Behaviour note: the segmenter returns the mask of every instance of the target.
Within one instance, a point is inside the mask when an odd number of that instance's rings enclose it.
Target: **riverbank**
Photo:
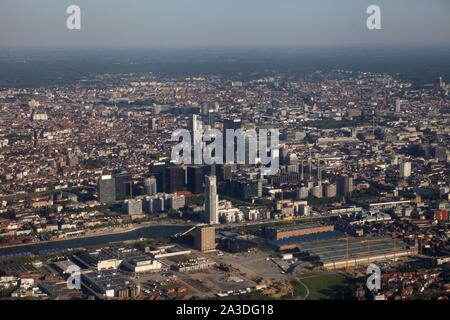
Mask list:
[[[103,229],[98,231],[94,230],[88,230],[92,232],[90,232],[79,236],[63,238],[54,239],[50,240],[26,243],[8,245],[0,246],[0,252],[4,249],[12,249],[16,248],[32,246],[44,244],[48,244],[62,242],[73,240],[80,240],[99,237],[107,236],[124,234],[129,233],[150,227],[186,227],[188,228],[194,225],[191,223],[186,223],[178,221],[173,221],[167,220],[162,224],[158,221],[153,221],[135,224],[130,227],[124,228],[113,228],[116,230],[105,230]]]

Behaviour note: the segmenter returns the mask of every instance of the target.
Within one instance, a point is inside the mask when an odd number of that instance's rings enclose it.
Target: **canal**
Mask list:
[[[38,255],[60,252],[70,249],[93,247],[113,243],[134,240],[138,240],[142,238],[166,238],[187,230],[191,227],[187,226],[149,226],[127,232],[107,235],[102,235],[83,238],[78,238],[40,243],[35,243],[21,246],[6,248],[0,248],[0,259],[10,258],[15,257],[26,256],[31,254]]]

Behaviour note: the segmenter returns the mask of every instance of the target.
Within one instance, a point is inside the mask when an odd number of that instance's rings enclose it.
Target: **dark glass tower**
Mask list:
[[[117,201],[121,201],[126,199],[132,197],[132,175],[129,173],[122,173],[114,176],[115,182],[116,199]]]
[[[203,182],[204,178],[204,172],[203,167],[199,166],[191,166],[187,167],[187,190],[193,193],[194,194],[200,194],[204,192]]]

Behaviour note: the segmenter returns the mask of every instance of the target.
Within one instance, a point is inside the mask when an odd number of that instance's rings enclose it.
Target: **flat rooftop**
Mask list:
[[[278,231],[289,231],[306,229],[327,226],[316,222],[312,222],[308,223],[303,223],[289,226],[275,227],[271,227],[268,229],[275,229]]]
[[[105,290],[112,289],[120,289],[129,287],[135,284],[129,279],[116,271],[107,270],[107,271],[94,272],[84,273],[83,275],[88,281]]]
[[[332,239],[345,238],[346,235],[342,232],[338,231],[333,231],[329,232],[326,232],[306,235],[302,236],[286,238],[278,240],[270,241],[269,244],[277,247],[285,245],[294,244],[302,244],[308,242],[316,241],[320,241]]]
[[[377,256],[391,254],[408,250],[407,246],[401,239],[397,239],[395,244],[393,239],[389,236],[383,236],[381,237],[357,238],[350,238],[348,244],[348,259],[354,259],[367,258],[369,255],[369,249],[368,245],[370,240],[370,256]],[[346,237],[342,238],[327,239],[315,241],[303,242],[299,243],[301,251],[306,251],[313,255],[317,255],[323,263],[345,260],[346,259],[347,251]]]

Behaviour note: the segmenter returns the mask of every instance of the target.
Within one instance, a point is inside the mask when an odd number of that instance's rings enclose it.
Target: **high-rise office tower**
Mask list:
[[[165,170],[166,164],[163,162],[157,162],[159,163],[154,163],[150,165],[150,172],[151,176],[155,177],[157,181],[157,189],[160,193],[165,191]]]
[[[433,149],[433,157],[439,160],[444,161],[447,159],[447,148],[444,146],[438,146]]]
[[[121,201],[126,199],[132,197],[132,175],[129,173],[121,173],[114,175],[115,184],[116,200],[117,201]]]
[[[395,113],[400,113],[401,111],[401,107],[402,101],[400,99],[396,99],[395,109]]]
[[[230,163],[226,164],[218,165],[217,168],[217,173],[218,173],[217,177],[219,181],[223,181],[230,180],[232,179],[233,171],[236,171],[237,167],[236,164]]]
[[[242,129],[242,123],[241,119],[224,119],[223,122],[223,148],[224,152],[223,153],[223,159],[225,164],[228,160],[226,155],[227,143],[227,139],[228,135],[227,130],[233,130],[233,135],[236,130]],[[234,157],[235,163],[237,160],[237,147],[238,149],[237,143],[233,143],[234,151]]]
[[[145,195],[150,195],[148,196],[155,195],[157,192],[157,181],[155,177],[149,177],[144,180],[144,191]]]
[[[300,187],[302,188],[298,189],[297,194],[297,199],[305,199],[307,198],[309,194],[309,190],[308,187]]]
[[[256,164],[257,160],[257,138],[254,134],[246,133],[244,137],[244,142],[245,144],[244,149],[245,153],[244,155],[245,165],[252,165]]]
[[[321,184],[319,184],[315,186],[311,189],[311,195],[316,198],[322,198],[323,196],[323,189]]]
[[[198,126],[198,115],[194,114],[193,114],[190,119],[190,120],[188,124],[188,130],[192,132],[190,133],[197,131],[199,129]]]
[[[243,200],[248,201],[253,199],[262,197],[262,181],[257,179],[242,179],[238,180],[230,180],[226,181],[226,191],[229,196],[239,199]]]
[[[203,124],[198,115],[194,113],[191,117],[190,121],[188,124],[188,128],[191,134],[192,141],[192,155],[195,161],[199,159],[202,159],[204,144],[202,140],[203,128]]]
[[[187,167],[187,190],[193,193],[194,194],[200,194],[204,192],[203,182],[204,176],[204,172],[203,167],[199,166],[191,166]]]
[[[321,161],[319,157],[317,157],[317,181],[320,186],[322,182],[321,170],[320,163],[320,161]]]
[[[115,202],[116,200],[116,194],[115,179],[110,175],[103,175],[98,182],[98,186],[99,200],[102,203],[110,204]]]
[[[345,196],[349,194],[353,191],[353,178],[348,176],[338,176],[336,181],[337,189],[337,195],[340,196]]]
[[[214,127],[215,121],[215,113],[213,109],[210,109],[208,112],[208,124],[211,128]]]
[[[312,181],[312,161],[311,152],[309,155],[309,160],[308,158],[309,163],[308,165],[309,169],[308,167],[309,171],[309,181]]]
[[[195,230],[194,234],[194,238],[195,244],[196,249],[202,251],[209,251],[214,250],[216,245],[215,240],[215,228],[213,227],[199,227]]]
[[[436,82],[436,86],[438,90],[440,90],[444,89],[446,85],[444,79],[441,77],[439,77]]]
[[[210,165],[206,165],[203,167],[204,171],[204,175],[212,175],[217,176],[216,174],[217,170],[217,166],[216,164],[212,164]]]
[[[304,163],[302,158],[301,165],[301,174],[300,178],[302,182],[304,179]]]
[[[298,156],[294,153],[289,153],[287,156],[287,164],[290,165],[296,165],[298,168],[299,162]]]
[[[203,102],[201,108],[201,114],[204,115],[208,115],[208,111],[210,110],[210,106],[208,102]]]
[[[401,164],[400,162],[399,172],[400,170],[400,175],[402,178],[406,178],[411,176],[412,171],[411,166],[411,162],[402,162]]]
[[[151,116],[148,120],[148,129],[153,130],[155,130],[157,127],[157,123],[155,118],[151,118]]]
[[[334,184],[328,184],[327,186],[326,184],[324,191],[326,199],[327,198],[331,198],[336,197],[337,193],[337,186]]]
[[[242,123],[241,119],[224,119],[223,125],[224,131],[228,129],[236,130],[242,128]]]
[[[183,191],[185,186],[185,172],[183,168],[184,167],[169,164],[165,169],[164,173],[165,183],[165,189],[164,191],[168,193],[173,193],[177,191]]]
[[[123,204],[123,210],[124,210],[126,214],[133,216],[139,216],[143,214],[143,205],[142,200],[134,199],[128,199],[130,200],[126,200]]]
[[[280,161],[281,159],[281,164],[287,164],[288,162],[289,151],[289,147],[286,145],[284,144],[280,146],[280,152],[281,156]]]
[[[216,176],[205,176],[205,211],[206,219],[209,224],[219,224],[218,213],[218,198],[217,191]]]
[[[152,108],[152,113],[153,115],[157,115],[161,113],[162,109],[162,105],[154,105]]]

